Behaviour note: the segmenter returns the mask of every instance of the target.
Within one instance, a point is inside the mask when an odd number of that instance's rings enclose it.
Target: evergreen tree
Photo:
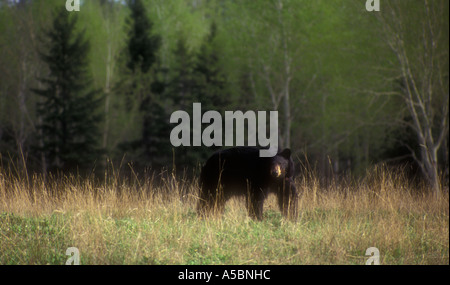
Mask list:
[[[140,111],[142,115],[142,123],[141,138],[129,144],[129,150],[133,151],[135,156],[133,159],[141,163],[146,166],[157,167],[165,165],[166,160],[172,155],[168,146],[169,134],[168,122],[164,100],[161,96],[164,89],[163,78],[158,78],[158,76],[164,75],[164,71],[157,66],[158,60],[157,53],[161,44],[161,39],[159,35],[153,35],[152,30],[153,24],[147,16],[147,12],[141,0],[131,0],[127,2],[131,12],[128,19],[129,33],[129,37],[127,41],[127,56],[126,65],[130,79],[131,88],[129,88],[127,101],[137,102]]]
[[[203,112],[206,110],[215,110],[222,114],[230,106],[231,102],[227,87],[227,80],[220,61],[221,51],[218,41],[216,40],[217,32],[217,26],[215,22],[212,22],[209,33],[204,40],[195,58],[194,68],[192,73],[193,91],[192,101],[189,109],[192,109],[192,102],[200,102]],[[220,147],[198,147],[187,153],[187,157],[191,165],[195,165],[199,162],[205,161],[209,155]]]
[[[192,103],[195,102],[195,93],[194,89],[195,85],[194,77],[195,59],[194,55],[188,50],[185,37],[180,37],[177,42],[176,47],[173,52],[174,60],[168,76],[169,78],[164,93],[166,98],[170,98],[173,111],[178,110],[183,110],[189,113],[192,119]],[[196,160],[196,156],[192,149],[187,147],[178,147],[174,149],[176,165],[191,166],[195,166]],[[192,136],[192,128],[191,130],[191,138]]]
[[[216,110],[220,112],[231,103],[229,98],[230,98],[226,88],[227,84],[227,80],[222,68],[219,60],[220,50],[216,41],[217,25],[213,22],[210,28],[210,32],[204,41],[197,56],[195,70],[194,69],[195,83],[195,91],[198,102],[202,102],[202,109],[207,109]]]
[[[152,79],[152,71],[151,67],[156,63],[157,59],[156,54],[161,44],[161,40],[160,36],[151,34],[153,24],[147,16],[147,11],[141,0],[128,0],[127,3],[130,13],[126,21],[127,25],[126,33],[128,34],[126,41],[126,46],[124,52],[124,64],[125,68],[123,76],[125,80],[122,84],[125,85],[123,92],[125,96],[125,103],[127,111],[134,111],[132,107],[139,106],[148,94],[151,87]]]
[[[93,90],[91,80],[88,75],[87,60],[89,48],[89,43],[84,37],[84,32],[76,32],[77,17],[75,13],[69,13],[64,8],[55,12],[52,26],[44,34],[44,52],[40,52],[41,59],[48,67],[49,73],[47,77],[38,79],[43,87],[32,91],[41,97],[37,110],[38,115],[42,120],[42,124],[40,125],[43,145],[42,150],[45,154],[48,170],[73,170],[91,166],[99,153],[97,146],[98,129],[97,125],[100,118],[96,111],[100,103],[96,96],[97,92]]]
[[[148,72],[153,64],[156,62],[156,54],[159,49],[161,42],[159,35],[151,35],[151,32],[153,24],[147,16],[147,11],[141,0],[129,0],[128,5],[131,11],[130,19],[128,17],[128,23],[131,27],[127,46],[129,57],[127,62],[127,66],[133,73],[138,69],[144,74]]]
[[[154,168],[164,167],[171,159],[172,155],[170,141],[170,132],[169,119],[170,115],[165,107],[168,102],[162,98],[163,92],[164,85],[160,81],[160,79],[153,79],[155,80],[151,86],[151,94],[145,96],[140,109],[143,114],[142,136],[140,144],[142,145],[143,151],[143,155],[139,158],[144,162],[146,166],[150,166]]]
[[[194,67],[195,61],[194,57],[187,47],[185,38],[181,37],[178,41],[175,49],[173,53],[174,55],[174,61],[171,68],[169,81],[167,85],[165,94],[167,94],[169,98],[172,98],[174,108],[178,110],[188,110],[192,109],[192,102],[194,99],[194,88],[195,84],[194,79]]]
[[[182,37],[178,39],[176,47],[173,53],[174,57],[174,62],[169,74],[169,78],[164,95],[172,100],[172,107],[176,110],[183,110],[189,113],[191,119],[193,118],[192,107],[194,102],[200,102],[202,105],[202,110],[216,110],[223,113],[226,107],[230,104],[229,95],[226,87],[227,81],[223,71],[219,60],[220,54],[220,49],[216,40],[217,25],[213,22],[211,25],[209,34],[205,38],[199,49],[196,53],[190,53],[186,45],[186,39]],[[213,151],[219,147],[197,147],[193,148],[185,147],[179,147],[174,149],[175,155],[176,163],[181,165],[194,167],[200,162],[204,161],[209,155]],[[191,128],[191,141],[193,136],[193,131]]]

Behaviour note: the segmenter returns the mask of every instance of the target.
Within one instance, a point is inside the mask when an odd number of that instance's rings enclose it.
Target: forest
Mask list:
[[[298,171],[305,167],[314,169],[325,185],[336,178],[364,176],[368,168],[381,164],[405,171],[412,180],[426,183],[437,193],[443,188],[448,189],[449,169],[449,0],[380,0],[380,11],[368,11],[364,0],[272,0],[256,1],[234,0],[86,0],[80,2],[80,11],[67,11],[65,0],[0,0],[0,168],[23,168],[32,173],[101,173],[110,165],[124,165],[138,175],[151,171],[173,170],[190,172],[201,164],[219,147],[193,146],[172,146],[169,133],[177,125],[170,122],[171,114],[180,109],[191,115],[194,103],[199,102],[203,110],[214,110],[223,115],[225,111],[278,111],[278,138],[280,148],[291,148]]]

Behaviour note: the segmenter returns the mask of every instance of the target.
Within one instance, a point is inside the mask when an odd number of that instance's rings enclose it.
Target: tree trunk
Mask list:
[[[421,151],[421,161],[423,161],[423,170],[430,185],[437,198],[440,198],[441,194],[437,161],[437,148],[432,146],[428,149],[424,146],[422,146]],[[430,143],[426,144],[430,146]]]
[[[442,62],[448,62],[448,42],[442,41],[439,35],[443,33],[447,34],[445,27],[448,23],[448,17],[446,22],[444,13],[446,1],[437,1],[432,4],[428,1],[424,0],[423,4],[418,2],[413,5],[425,12],[416,21],[416,25],[405,28],[407,24],[403,20],[402,14],[410,7],[401,1],[395,2],[387,2],[385,8],[386,12],[377,14],[383,26],[388,44],[397,57],[399,66],[399,73],[403,81],[404,89],[400,95],[407,107],[413,123],[404,121],[404,125],[409,125],[417,135],[420,148],[419,158],[410,145],[409,148],[413,157],[420,166],[422,172],[438,199],[441,195],[438,167],[438,152],[448,134],[448,106],[449,102],[448,79],[448,73],[443,71]],[[413,49],[411,44],[413,40],[425,50]],[[440,110],[434,106],[442,106]]]
[[[284,68],[284,84],[283,101],[284,123],[284,133],[283,137],[284,141],[284,148],[291,148],[290,139],[291,120],[290,103],[290,87],[289,87],[292,76],[291,75],[291,58],[289,55],[287,37],[285,25],[282,13],[283,5],[282,1],[280,0],[278,2],[278,11],[279,21],[281,28],[281,33],[284,61],[283,60]]]

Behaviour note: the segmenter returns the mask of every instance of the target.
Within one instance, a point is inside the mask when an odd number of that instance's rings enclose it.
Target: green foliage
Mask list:
[[[35,218],[31,217],[24,217],[12,214],[2,213],[0,216],[0,223],[1,227],[0,232],[2,236],[2,252],[0,255],[0,264],[64,264],[67,258],[64,251],[71,246],[71,242],[67,237],[68,229],[64,227],[65,223],[64,218],[57,216],[39,217]]]
[[[122,71],[124,80],[121,83],[127,88],[119,87],[125,94],[126,110],[132,117],[132,113],[139,112],[140,116],[139,120],[135,120],[140,126],[140,135],[130,141],[128,137],[122,145],[124,151],[132,151],[131,158],[139,163],[148,167],[161,167],[165,165],[169,156],[170,158],[168,143],[169,134],[168,129],[167,114],[164,101],[161,95],[164,86],[162,82],[163,78],[159,78],[160,73],[165,73],[160,66],[157,56],[161,43],[161,37],[152,31],[153,22],[149,19],[146,8],[141,0],[127,1],[130,13],[126,21],[128,36],[126,43],[124,60],[125,64]]]
[[[65,9],[59,9],[55,12],[52,27],[44,33],[44,50],[40,54],[42,61],[48,66],[49,74],[46,78],[39,78],[42,88],[32,90],[43,99],[38,106],[38,114],[42,119],[41,127],[43,144],[41,149],[47,156],[49,169],[55,169],[74,170],[78,167],[92,166],[98,154],[97,140],[98,132],[97,126],[99,118],[97,111],[100,102],[96,91],[92,90],[91,80],[88,75],[87,68],[87,57],[90,43],[84,38],[84,33],[75,33],[77,20],[75,16],[71,16]]]
[[[194,100],[202,103],[202,108],[208,110],[212,109],[220,112],[225,110],[225,107],[231,103],[229,99],[226,87],[227,85],[227,79],[221,67],[219,46],[216,40],[217,26],[214,21],[211,25],[210,30],[199,50],[194,70],[195,82],[195,95]]]
[[[198,52],[195,56],[192,70],[188,67],[192,74],[187,76],[192,79],[192,89],[191,97],[187,99],[190,104],[186,107],[190,114],[192,120],[192,103],[199,102],[202,104],[202,110],[215,110],[223,114],[223,113],[232,102],[229,95],[228,82],[220,61],[221,53],[216,37],[217,29],[215,22],[210,25],[210,31],[203,41]],[[205,161],[210,152],[218,147],[209,149],[205,147],[195,148],[195,151],[187,150],[187,154],[185,163],[194,167],[199,162]],[[182,45],[177,51],[180,57],[184,56]]]
[[[70,14],[80,19],[74,27],[74,35],[83,34],[91,47],[80,62],[84,62],[85,74],[92,74],[92,87],[103,90],[104,101],[96,123],[98,136],[90,136],[88,129],[79,129],[92,141],[106,150],[106,155],[116,161],[135,161],[141,166],[169,166],[175,160],[178,169],[202,162],[212,149],[172,147],[169,141],[171,113],[176,110],[192,111],[192,102],[202,102],[202,110],[279,110],[280,140],[287,136],[298,162],[304,157],[326,177],[345,171],[358,175],[363,174],[369,165],[383,161],[396,161],[411,155],[411,150],[419,149],[405,103],[398,96],[405,86],[399,75],[399,64],[386,39],[386,33],[377,16],[386,15],[392,6],[400,18],[390,17],[392,28],[399,24],[409,28],[405,30],[404,41],[412,72],[419,75],[428,53],[432,57],[431,82],[434,96],[430,106],[434,135],[440,132],[440,118],[448,87],[448,12],[441,12],[442,17],[431,17],[443,32],[437,34],[433,52],[429,53],[431,41],[422,39],[425,18],[439,6],[448,7],[448,3],[440,0],[429,2],[431,11],[427,12],[423,1],[405,4],[398,1],[387,3],[380,13],[369,13],[359,0],[313,1],[303,0],[235,1],[91,0],[82,2],[81,12]],[[45,109],[56,114],[42,104],[45,97],[30,92],[30,88],[45,90],[55,82],[45,75],[47,64],[39,60],[37,50],[50,54],[50,46],[39,46],[37,30],[50,27],[51,11],[65,6],[56,0],[34,0],[0,5],[0,73],[0,151],[17,157],[21,150],[36,164],[45,164],[39,146],[45,140],[53,140],[49,132],[40,134],[45,129],[37,127]],[[448,168],[448,139],[444,139],[439,154],[441,168]],[[61,84],[88,97],[89,92],[66,78]],[[92,159],[84,158],[84,150],[75,148],[74,157],[92,164]],[[53,157],[48,163],[60,165]],[[418,89],[424,89],[423,84],[418,84]],[[289,101],[284,100],[288,93]]]
[[[130,8],[131,14],[129,18],[128,24],[130,28],[128,42],[128,56],[127,67],[133,72],[138,69],[143,73],[147,73],[156,60],[156,53],[160,45],[160,37],[150,34],[153,24],[148,18],[145,8],[141,0],[128,0],[128,7]]]

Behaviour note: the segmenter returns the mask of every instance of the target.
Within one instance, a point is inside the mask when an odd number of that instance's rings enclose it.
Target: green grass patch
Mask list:
[[[302,190],[299,215],[295,221],[285,219],[277,209],[275,197],[271,195],[265,205],[263,221],[255,221],[249,218],[243,201],[235,199],[226,204],[225,214],[206,218],[198,217],[195,211],[197,201],[194,194],[187,199],[179,194],[176,182],[162,192],[166,195],[143,195],[144,191],[135,191],[122,184],[120,196],[108,184],[99,189],[93,189],[93,183],[67,179],[59,189],[65,189],[65,194],[56,197],[49,194],[39,181],[25,183],[18,180],[8,180],[0,174],[0,264],[64,264],[69,257],[65,255],[68,246],[79,248],[81,264],[305,264],[364,264],[367,259],[364,255],[367,248],[376,247],[380,250],[380,264],[449,264],[449,233],[448,194],[440,200],[436,200],[433,195],[413,195],[402,188],[394,187],[392,181],[381,180],[386,184],[359,185],[351,191],[320,192],[315,183],[299,183],[298,188]],[[196,184],[192,183],[191,187],[191,193],[195,193]],[[151,189],[152,185],[143,185],[142,189]]]

